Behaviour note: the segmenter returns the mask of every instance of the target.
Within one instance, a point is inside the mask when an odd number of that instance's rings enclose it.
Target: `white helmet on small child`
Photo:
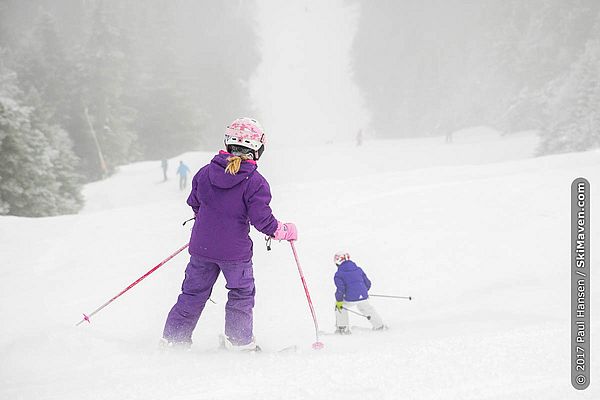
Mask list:
[[[350,260],[350,256],[348,252],[340,251],[334,255],[334,264],[335,262],[336,266],[340,266],[344,261]]]

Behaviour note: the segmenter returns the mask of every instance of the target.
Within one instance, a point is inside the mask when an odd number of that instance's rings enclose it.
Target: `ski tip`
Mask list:
[[[277,351],[277,353],[295,353],[299,350],[298,349],[296,345],[292,345],[285,347]]]
[[[312,348],[315,350],[319,350],[324,348],[324,343],[319,341],[312,343]]]

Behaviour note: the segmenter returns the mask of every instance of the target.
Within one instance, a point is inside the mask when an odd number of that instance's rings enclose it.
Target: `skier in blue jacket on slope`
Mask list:
[[[189,167],[182,161],[181,160],[178,168],[176,172],[179,176],[180,178],[179,182],[179,186],[180,190],[184,190],[187,186],[187,178],[190,171]]]
[[[336,334],[350,334],[348,315],[347,309],[356,306],[361,313],[370,317],[369,320],[374,330],[382,330],[386,328],[379,315],[368,300],[368,291],[371,286],[371,282],[366,275],[363,270],[350,260],[350,255],[346,252],[337,252],[334,257],[334,261],[338,269],[334,277],[334,282],[336,286],[335,299],[336,297]]]

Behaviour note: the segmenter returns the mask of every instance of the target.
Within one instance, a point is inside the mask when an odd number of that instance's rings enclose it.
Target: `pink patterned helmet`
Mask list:
[[[263,128],[257,120],[245,117],[234,120],[226,129],[224,141],[227,151],[233,154],[247,154],[252,156],[254,160],[258,160],[264,150],[264,145],[266,142],[266,137]]]

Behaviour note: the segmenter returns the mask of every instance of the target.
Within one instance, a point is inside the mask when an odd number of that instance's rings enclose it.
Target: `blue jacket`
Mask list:
[[[183,176],[187,176],[187,175],[190,171],[190,170],[187,165],[183,164],[180,164],[176,172],[178,175]]]
[[[367,277],[363,270],[350,260],[346,260],[340,265],[334,277],[334,281],[337,289],[335,293],[336,301],[358,301],[368,299],[368,291],[371,286],[371,282]]]

